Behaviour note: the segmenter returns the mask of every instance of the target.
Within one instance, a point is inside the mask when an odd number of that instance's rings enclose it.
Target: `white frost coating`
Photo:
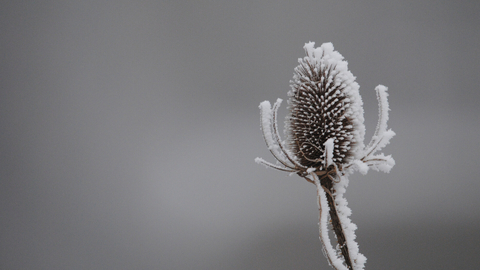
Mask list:
[[[374,154],[389,144],[391,138],[395,136],[395,132],[390,129],[387,130],[388,112],[389,111],[387,87],[379,84],[375,89],[377,93],[377,98],[379,106],[379,118],[375,132],[370,142],[361,153],[362,158],[354,160],[351,164],[346,166],[347,168],[359,170],[362,174],[366,174],[366,173],[370,167],[375,170],[386,172],[388,173],[395,164],[394,160],[390,155],[386,157],[383,153],[375,155]],[[366,169],[365,165],[369,166]],[[350,165],[354,165],[351,168]],[[350,172],[352,171],[348,170],[346,171]]]
[[[280,166],[270,163],[261,158],[257,157],[256,159],[255,157],[255,162],[258,164],[264,165],[265,167],[275,169],[282,171],[291,172],[296,172],[295,170]]]
[[[326,256],[329,261],[330,265],[334,266],[335,269],[340,270],[348,270],[343,263],[343,260],[338,257],[335,250],[332,245],[328,233],[329,211],[328,202],[326,197],[326,193],[321,185],[317,175],[313,173],[311,175],[314,181],[317,188],[317,202],[319,209],[319,229],[320,239],[322,243]]]
[[[368,149],[369,151],[367,156],[372,156],[372,154],[379,150],[384,148],[384,147],[390,143],[390,139],[394,137],[392,136],[395,136],[395,132],[392,131],[394,130],[388,129],[390,130],[384,131],[382,132],[382,136],[380,137],[376,137],[375,139],[375,143],[371,149]]]
[[[270,163],[260,158],[256,158],[255,162],[270,168],[293,173],[303,172],[308,169],[294,160],[296,158],[292,158],[290,153],[283,142],[282,142],[278,133],[277,120],[277,111],[283,99],[278,98],[272,109],[269,101],[265,101],[259,104],[261,119],[261,128],[263,136],[268,148],[277,161],[277,164]]]
[[[334,140],[335,139],[331,138],[327,140],[324,145],[325,145],[325,159],[324,159],[326,162],[325,167],[327,167],[332,164],[333,164],[333,159],[332,161],[333,156],[334,144]]]
[[[379,118],[375,132],[369,144],[365,149],[365,155],[368,156],[372,154],[381,149],[389,143],[389,141],[395,134],[391,129],[387,131],[387,125],[389,108],[388,99],[388,94],[387,92],[388,88],[382,85],[378,85],[375,89],[376,90],[379,109]]]
[[[334,197],[338,216],[343,229],[349,253],[353,266],[353,270],[360,270],[364,269],[364,265],[366,261],[366,258],[363,254],[359,253],[359,247],[355,240],[356,238],[355,231],[358,227],[353,223],[352,223],[349,217],[351,215],[351,211],[346,200],[343,196],[345,192],[349,182],[348,178],[339,174],[339,181],[334,183],[334,191],[335,189]],[[337,244],[337,252],[341,252],[338,246]]]
[[[289,150],[285,145],[283,141],[281,141],[277,125],[277,120],[278,110],[282,102],[282,98],[281,100],[279,97],[273,106],[273,110],[271,120],[274,134],[273,134],[277,144],[280,149],[279,153],[283,156],[285,161],[284,162],[280,161],[282,164],[288,167],[295,167],[294,162],[295,158],[292,155]],[[299,167],[306,168],[302,166],[297,164],[297,167]]]
[[[364,161],[367,165],[372,167],[372,169],[379,171],[386,172],[384,173],[389,173],[391,169],[395,164],[395,160],[391,157],[391,155],[386,156],[382,153],[374,156]]]
[[[392,168],[395,164],[395,162],[391,155],[390,155],[383,157],[385,158],[385,162],[383,162],[377,165],[374,169],[387,173],[389,173]]]
[[[389,106],[387,96],[388,98],[388,94],[387,92],[388,88],[382,85],[378,85],[375,89],[377,93],[377,99],[379,103],[379,121],[378,123],[376,132],[375,132],[378,137],[382,136],[387,127],[388,116]]]
[[[353,162],[357,167],[357,169],[361,174],[365,175],[367,174],[369,169],[368,165],[360,160],[354,160]]]
[[[284,166],[291,167],[291,164],[286,160],[284,155],[279,148],[279,144],[275,140],[274,133],[272,127],[274,123],[272,118],[273,112],[271,108],[271,105],[269,101],[262,101],[259,106],[261,113],[261,127],[263,132],[264,138],[268,148],[277,160],[281,161]],[[283,99],[278,99],[274,106],[278,108]],[[259,162],[267,166],[271,163],[265,162]],[[279,167],[272,164],[272,167]]]
[[[259,104],[261,119],[261,125],[265,141],[269,150],[275,149],[275,146],[271,129],[271,125],[272,121],[271,118],[272,114],[271,109],[271,105],[269,101],[264,101]]]

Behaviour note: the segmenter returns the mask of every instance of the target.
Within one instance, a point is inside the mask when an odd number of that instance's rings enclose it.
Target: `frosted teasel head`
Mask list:
[[[331,43],[324,44],[319,48],[314,49],[314,42],[305,45],[306,57],[299,59],[299,64],[296,68],[289,93],[289,114],[286,122],[287,140],[289,148],[295,156],[298,163],[306,167],[323,168],[323,162],[320,157],[325,156],[325,142],[332,137],[334,145],[332,160],[337,165],[345,164],[352,160],[357,150],[362,147],[364,134],[362,101],[359,95],[359,85],[355,82],[355,78],[347,68],[347,64],[339,53],[334,51]]]
[[[391,129],[387,130],[388,111],[387,88],[381,85],[376,87],[377,97],[379,104],[379,119],[374,136],[368,145],[363,144],[365,132],[363,113],[363,103],[359,93],[359,85],[355,82],[355,78],[348,69],[348,65],[341,54],[336,51],[331,43],[324,43],[319,48],[314,48],[314,42],[308,42],[304,47],[306,54],[304,58],[299,59],[299,64],[295,69],[294,75],[289,93],[288,107],[289,111],[285,121],[286,125],[285,131],[287,135],[286,141],[282,141],[279,135],[277,120],[277,112],[282,100],[278,99],[272,108],[269,101],[265,101],[260,104],[261,116],[261,126],[267,147],[278,161],[275,165],[257,157],[256,162],[279,170],[296,173],[304,177],[311,173],[320,174],[333,166],[337,172],[344,174],[356,169],[365,175],[369,168],[389,172],[395,163],[392,157],[374,153],[383,148],[395,134]]]

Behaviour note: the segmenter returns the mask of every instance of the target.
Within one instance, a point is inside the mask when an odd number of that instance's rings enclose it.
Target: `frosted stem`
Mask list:
[[[319,213],[319,232],[321,241],[324,249],[324,253],[332,267],[337,270],[344,270],[353,269],[352,263],[350,258],[348,249],[342,227],[337,212],[332,194],[333,183],[329,176],[328,172],[320,177],[314,174],[314,182],[317,186],[317,190]],[[331,218],[333,227],[343,258],[343,260],[338,257],[332,245],[328,235],[328,215]],[[343,264],[344,261],[347,267]]]

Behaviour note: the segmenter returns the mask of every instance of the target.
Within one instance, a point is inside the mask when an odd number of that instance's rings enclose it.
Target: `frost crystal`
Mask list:
[[[388,173],[395,163],[392,157],[374,153],[384,148],[395,134],[391,129],[387,129],[388,112],[387,87],[380,85],[376,87],[379,110],[379,119],[375,133],[368,145],[364,147],[364,137],[365,133],[363,113],[363,103],[359,93],[359,85],[355,82],[355,78],[348,69],[348,65],[341,54],[336,51],[331,43],[324,43],[319,48],[314,48],[314,41],[304,45],[306,56],[298,60],[299,64],[295,70],[289,93],[288,107],[289,111],[285,122],[286,126],[287,139],[285,143],[280,138],[277,122],[277,112],[282,100],[278,99],[272,107],[269,101],[262,102],[259,107],[261,112],[261,126],[267,147],[277,160],[276,165],[259,158],[254,159],[257,163],[279,170],[297,174],[316,185],[320,213],[319,220],[320,238],[328,261],[336,269],[363,269],[366,259],[359,251],[355,238],[356,225],[351,222],[349,218],[351,211],[346,200],[343,196],[348,185],[348,175],[356,169],[365,175],[370,168]],[[328,225],[330,219],[338,244],[334,250],[328,235]]]

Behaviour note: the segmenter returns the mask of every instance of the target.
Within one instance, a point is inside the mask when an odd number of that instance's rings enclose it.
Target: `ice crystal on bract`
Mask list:
[[[312,41],[304,46],[306,56],[300,59],[292,80],[288,103],[289,112],[286,118],[286,128],[287,138],[285,142],[280,139],[277,121],[277,112],[282,100],[278,99],[272,107],[267,100],[260,104],[262,130],[267,147],[277,160],[276,165],[256,157],[256,162],[278,170],[295,173],[316,185],[318,198],[320,238],[328,261],[336,269],[363,269],[366,258],[358,252],[358,245],[355,241],[355,226],[348,218],[351,212],[343,195],[348,184],[348,175],[356,169],[365,175],[371,167],[388,173],[395,163],[392,157],[381,154],[375,155],[376,152],[386,146],[395,134],[391,129],[387,130],[388,111],[387,88],[381,85],[376,87],[379,110],[379,119],[375,133],[367,147],[363,142],[365,133],[362,102],[359,92],[359,87],[342,56],[334,49],[332,43],[326,43],[316,49]],[[327,230],[329,222],[332,226],[338,243],[333,249]]]

